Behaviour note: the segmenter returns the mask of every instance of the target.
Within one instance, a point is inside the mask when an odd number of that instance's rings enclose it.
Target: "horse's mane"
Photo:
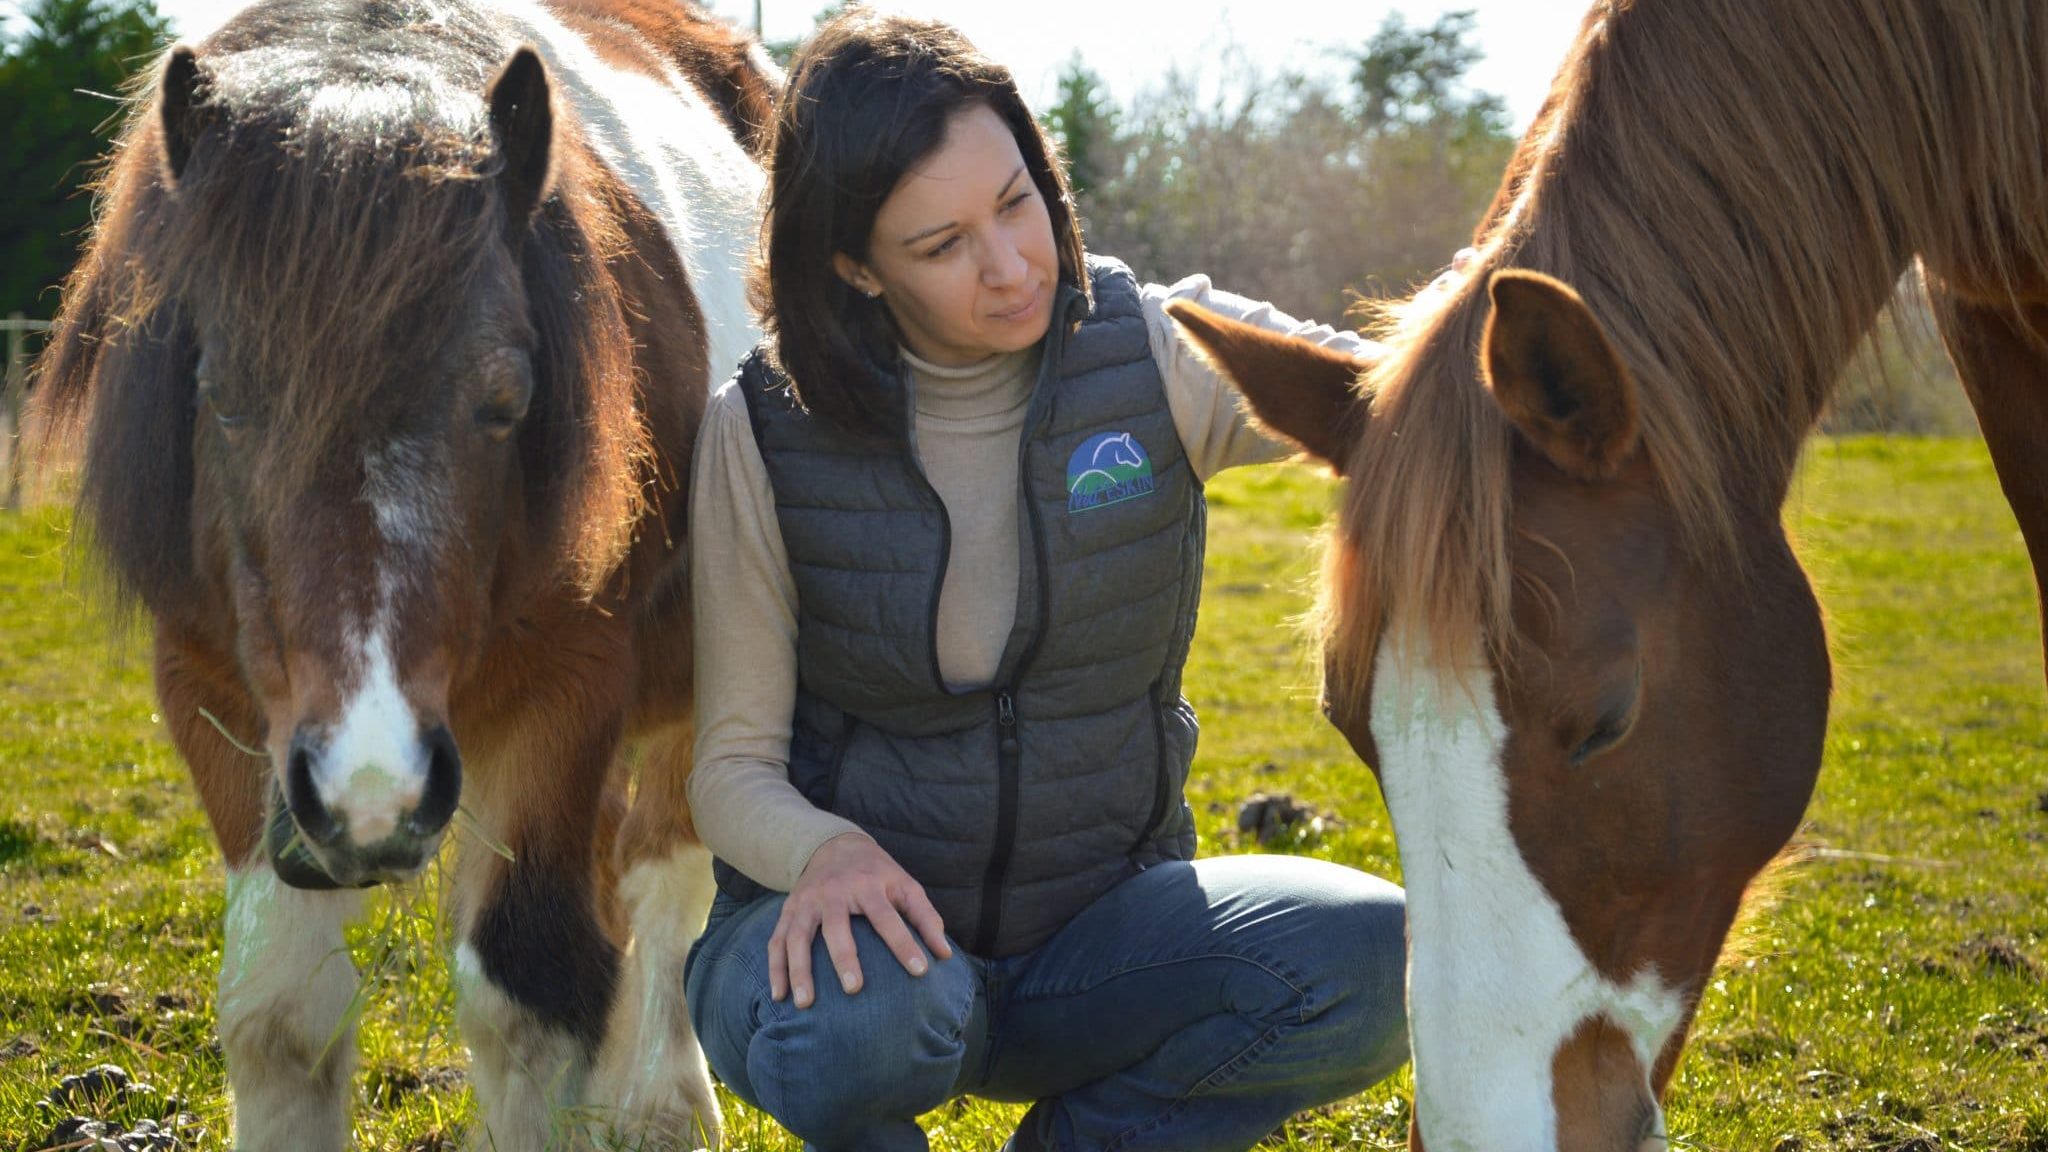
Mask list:
[[[100,213],[89,248],[68,281],[56,332],[40,368],[39,393],[61,426],[91,410],[79,504],[122,592],[183,603],[196,574],[191,554],[192,378],[199,347],[190,317],[204,314],[232,341],[237,371],[264,384],[292,442],[268,441],[253,492],[297,492],[370,414],[402,400],[438,357],[461,356],[446,335],[475,329],[468,309],[480,276],[523,281],[535,342],[535,399],[521,442],[531,509],[551,509],[541,539],[589,592],[616,566],[642,503],[650,446],[637,400],[625,302],[606,265],[626,248],[617,181],[567,132],[558,134],[551,197],[524,232],[506,223],[483,95],[510,48],[486,7],[407,0],[295,0],[248,9],[202,47],[206,141],[171,188],[153,84],[139,93],[98,190]]]
[[[1532,267],[1572,284],[1603,323],[1639,388],[1643,445],[1692,553],[1740,578],[1742,524],[1776,516],[1803,440],[1819,416],[1841,366],[1869,328],[1914,252],[1935,268],[1978,267],[2011,295],[2018,270],[2048,267],[2048,183],[2040,163],[2048,78],[2048,11],[2034,4],[1917,0],[1723,0],[1605,0],[1594,5],[1478,236],[1480,259],[1454,291],[1423,294],[1382,317],[1389,353],[1365,379],[1373,416],[1347,472],[1351,479],[1324,585],[1325,652],[1336,670],[1364,673],[1397,616],[1406,643],[1425,642],[1436,663],[1467,668],[1487,654],[1505,671],[1511,624],[1509,426],[1480,383],[1476,355],[1489,311],[1485,281],[1499,267]]]

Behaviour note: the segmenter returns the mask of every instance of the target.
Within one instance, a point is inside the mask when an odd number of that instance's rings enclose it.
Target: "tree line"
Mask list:
[[[1450,262],[1491,199],[1515,140],[1502,99],[1470,88],[1466,75],[1479,58],[1473,13],[1466,10],[1418,26],[1392,14],[1362,43],[1334,48],[1337,70],[1263,69],[1221,58],[1215,77],[1179,70],[1124,104],[1112,100],[1099,76],[1077,55],[1063,69],[1042,120],[1067,157],[1089,248],[1126,260],[1146,279],[1169,282],[1194,271],[1208,273],[1219,287],[1276,304],[1292,314],[1340,323],[1359,301],[1404,294]],[[77,258],[91,220],[87,187],[116,130],[127,94],[170,39],[170,28],[151,0],[28,0],[11,29],[0,31],[0,312],[49,319],[58,304],[57,286]],[[1878,354],[1879,369],[1853,375],[1831,426],[1966,433],[1971,422],[1937,352],[1911,341]],[[797,45],[793,40],[767,46],[785,61]]]

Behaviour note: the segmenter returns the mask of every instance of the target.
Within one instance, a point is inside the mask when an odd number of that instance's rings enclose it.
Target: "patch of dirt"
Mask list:
[[[1971,1045],[1983,1051],[2008,1052],[2025,1059],[2048,1061],[2048,1013],[2029,1011],[2012,1010],[1990,1013],[1979,1017],[1971,1036]]]
[[[1256,792],[1240,806],[1236,827],[1240,834],[1253,836],[1261,846],[1312,843],[1328,831],[1342,826],[1342,821],[1287,793]]]
[[[0,1061],[10,1061],[40,1054],[41,1048],[35,1040],[22,1034],[11,1039],[4,1045],[0,1045]]]
[[[1955,956],[1969,966],[1983,971],[2016,975],[2037,983],[2043,979],[2040,969],[2012,938],[2001,935],[1980,934],[1965,941],[1955,949]]]
[[[457,1091],[466,1083],[466,1073],[459,1067],[436,1066],[418,1070],[395,1065],[381,1065],[370,1070],[365,1078],[365,1089],[371,1102],[379,1107],[389,1107],[412,1095],[428,1091]]]
[[[190,1113],[179,1113],[161,1121],[147,1118],[136,1121],[132,1128],[123,1129],[121,1125],[83,1116],[72,1116],[58,1123],[45,1138],[44,1147],[83,1149],[93,1152],[179,1152],[205,1140],[207,1132]]]
[[[1719,1058],[1724,1058],[1744,1067],[1751,1066],[1771,1060],[1796,1056],[1800,1049],[1798,1041],[1767,1029],[1744,1029],[1725,1032],[1702,1038],[1696,1042],[1696,1047]]]
[[[119,1065],[103,1064],[63,1078],[36,1106],[46,1115],[59,1117],[40,1147],[89,1149],[93,1152],[175,1152],[203,1142],[208,1134],[196,1116],[182,1110],[183,1101],[177,1096],[165,1097],[154,1085],[136,1081]],[[128,1127],[106,1117],[118,1112],[143,1115]]]

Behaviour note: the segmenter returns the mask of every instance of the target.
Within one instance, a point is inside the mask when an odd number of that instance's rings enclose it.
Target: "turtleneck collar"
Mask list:
[[[915,398],[920,416],[949,420],[968,420],[1012,412],[1028,403],[1042,355],[1042,346],[1035,345],[1012,353],[997,354],[964,367],[944,367],[922,359],[906,349],[899,349],[904,361],[916,378]]]

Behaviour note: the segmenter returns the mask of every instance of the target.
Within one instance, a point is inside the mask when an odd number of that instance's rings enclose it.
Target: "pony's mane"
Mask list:
[[[79,504],[122,592],[174,599],[189,588],[192,375],[199,351],[192,317],[203,316],[227,337],[238,376],[261,383],[269,433],[251,490],[284,499],[303,488],[365,422],[406,403],[423,378],[463,355],[449,334],[475,331],[477,288],[487,277],[523,286],[535,345],[535,405],[520,444],[537,507],[555,510],[541,540],[586,590],[594,590],[622,555],[639,509],[648,453],[621,294],[604,264],[626,248],[609,172],[559,131],[551,195],[528,230],[507,225],[483,95],[511,48],[485,8],[420,0],[307,0],[249,8],[200,48],[205,123],[188,167],[171,187],[154,86],[140,92],[99,189],[100,214],[90,246],[66,285],[65,302],[41,370],[40,391],[60,426],[91,410]]]
[[[1373,416],[1347,472],[1351,479],[1324,583],[1324,649],[1336,671],[1366,673],[1387,629],[1397,629],[1399,653],[1465,672],[1487,658],[1505,672],[1511,631],[1511,427],[1485,391],[1477,363],[1492,270],[1523,266],[1569,282],[1601,321],[1639,388],[1643,446],[1693,555],[1741,578],[1741,523],[1777,516],[1801,443],[1820,415],[1841,366],[1868,330],[1916,251],[1934,268],[1975,267],[2012,295],[2018,269],[2048,268],[2048,185],[2039,162],[2048,76],[2048,9],[1932,0],[1725,0],[1605,0],[1594,5],[1476,240],[1481,255],[1463,282],[1388,310],[1381,326],[1390,351],[1364,381]]]

